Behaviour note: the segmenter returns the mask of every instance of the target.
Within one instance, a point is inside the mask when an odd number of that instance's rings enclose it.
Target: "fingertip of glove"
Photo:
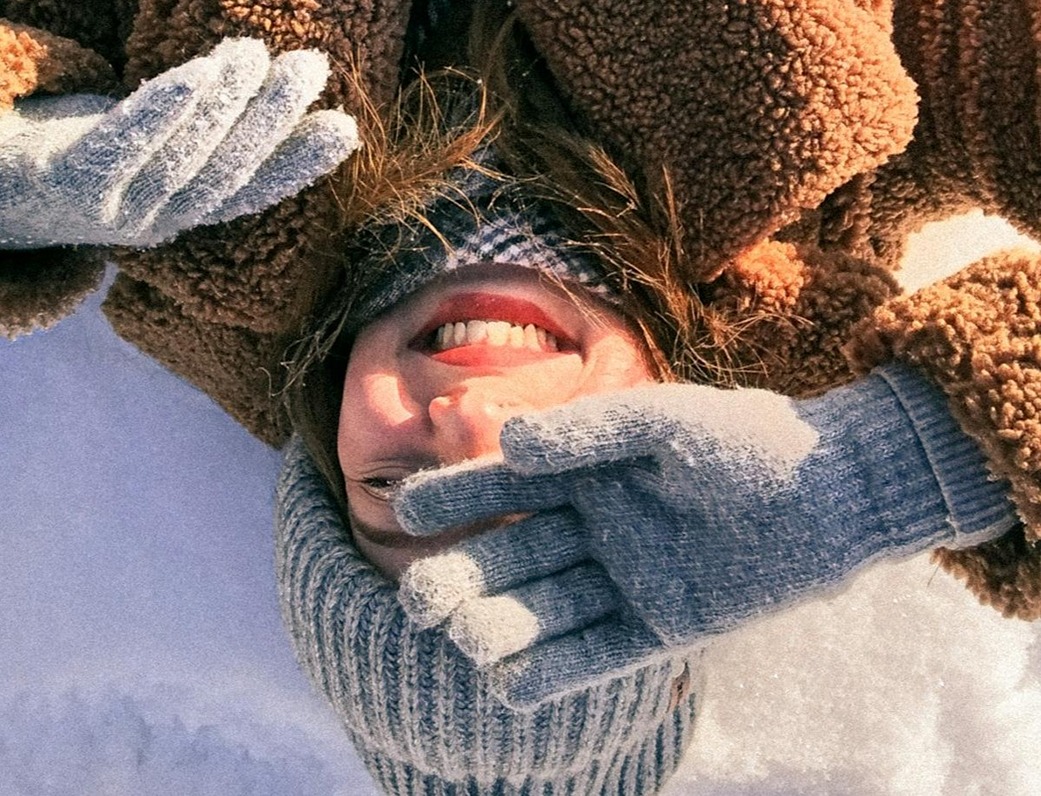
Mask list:
[[[191,92],[205,90],[215,84],[244,85],[248,93],[258,87],[269,68],[270,56],[265,44],[256,38],[222,39],[207,55],[193,58],[146,81],[141,86],[152,86],[155,90]],[[174,98],[168,98],[165,104],[171,104]]]
[[[282,53],[275,58],[271,66],[272,77],[277,77],[294,87],[294,91],[309,103],[317,99],[324,88],[331,72],[328,59],[324,53],[314,49],[302,49]]]
[[[471,601],[464,604],[453,614],[449,624],[448,634],[464,654],[480,667],[495,663],[527,648],[539,639],[541,625],[537,616],[526,606],[515,598],[505,594]]]
[[[292,50],[282,53],[275,58],[275,62],[286,68],[303,73],[307,73],[321,76],[323,82],[327,79],[331,71],[328,56],[323,51],[313,48]]]
[[[259,61],[266,62],[270,60],[270,55],[266,44],[260,39],[248,37],[240,37],[236,38],[226,38],[217,43],[210,53],[210,59],[254,63]]]
[[[308,117],[308,133],[316,137],[326,143],[328,148],[342,158],[352,153],[361,145],[357,123],[354,117],[340,110],[317,110]]]
[[[484,583],[483,575],[476,562],[463,553],[449,552],[416,561],[405,570],[401,577],[398,594],[398,600],[410,620],[420,628],[432,627],[441,623],[463,602],[481,594]]]

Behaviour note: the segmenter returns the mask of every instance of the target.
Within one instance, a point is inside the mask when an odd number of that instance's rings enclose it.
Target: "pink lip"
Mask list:
[[[492,346],[479,344],[462,346],[428,354],[430,358],[442,364],[469,367],[514,367],[566,356],[567,352],[544,352],[506,346]]]
[[[476,292],[454,294],[440,303],[431,317],[414,340],[421,340],[446,323],[473,320],[488,320],[503,321],[522,326],[533,324],[553,334],[564,347],[573,347],[573,341],[545,311],[531,301],[492,293]]]

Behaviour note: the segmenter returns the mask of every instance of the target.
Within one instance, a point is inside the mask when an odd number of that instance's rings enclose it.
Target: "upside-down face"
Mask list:
[[[361,330],[354,343],[346,373],[338,434],[338,456],[343,471],[354,536],[359,549],[389,577],[396,577],[412,560],[437,552],[482,528],[467,528],[428,540],[405,535],[398,527],[390,501],[397,483],[415,471],[472,458],[500,455],[499,433],[506,420],[522,413],[547,409],[593,393],[622,389],[653,380],[642,347],[623,316],[580,288],[566,290],[532,268],[493,265],[468,266],[430,284],[398,304]]]

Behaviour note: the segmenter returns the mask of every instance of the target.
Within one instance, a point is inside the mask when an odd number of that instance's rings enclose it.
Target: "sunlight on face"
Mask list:
[[[499,433],[507,419],[520,414],[550,408],[586,395],[625,388],[653,380],[641,346],[624,318],[595,297],[568,293],[532,269],[496,265],[467,267],[422,289],[365,327],[354,342],[346,374],[338,433],[338,456],[344,475],[353,531],[358,548],[387,575],[394,578],[413,560],[436,552],[483,528],[468,528],[430,539],[416,539],[401,532],[389,501],[397,482],[418,470],[472,458],[500,454]]]

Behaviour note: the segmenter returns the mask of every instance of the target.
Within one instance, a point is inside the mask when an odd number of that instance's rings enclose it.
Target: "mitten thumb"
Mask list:
[[[508,422],[502,430],[501,445],[505,462],[515,471],[528,474],[550,474],[651,455],[661,461],[679,458],[686,467],[702,457],[706,450],[746,448],[777,464],[778,471],[787,472],[816,444],[817,434],[798,418],[789,398],[762,390],[728,390],[696,384],[655,384],[578,400],[550,411],[518,417]]]
[[[525,474],[553,474],[647,455],[655,450],[664,435],[658,406],[671,386],[658,384],[580,399],[549,410],[518,416],[506,422],[499,438],[505,461],[514,471]]]

